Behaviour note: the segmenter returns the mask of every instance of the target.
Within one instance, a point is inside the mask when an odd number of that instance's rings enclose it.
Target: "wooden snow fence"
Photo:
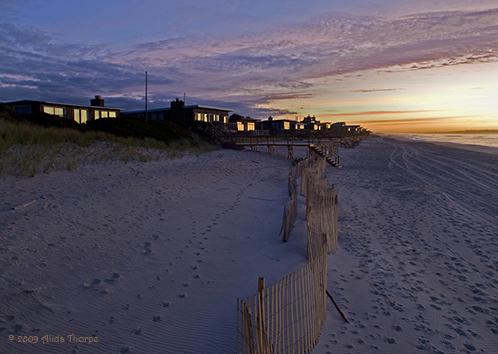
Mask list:
[[[296,271],[287,275],[271,286],[265,287],[263,277],[258,280],[258,294],[243,300],[238,300],[238,330],[237,353],[246,354],[286,354],[290,353],[301,354],[310,353],[318,341],[326,314],[327,255],[326,239],[321,238],[308,243],[309,259],[307,263]],[[319,233],[313,233],[314,238]]]
[[[284,209],[283,218],[281,232],[283,241],[286,242],[289,240],[290,234],[294,226],[297,216],[297,166],[295,165],[290,168],[288,182],[289,199]]]
[[[323,234],[326,238],[327,242],[328,253],[335,252],[337,248],[338,232],[338,197],[335,188],[328,185],[326,179],[322,178],[313,178],[307,180],[306,217],[307,223],[313,230],[317,230]]]
[[[264,277],[258,280],[258,291],[256,295],[237,301],[237,354],[274,354],[281,353],[306,354],[311,352],[317,343],[326,317],[328,253],[337,246],[337,217],[329,213],[337,213],[337,197],[333,187],[328,186],[324,178],[325,164],[322,159],[312,155],[299,162],[291,168],[289,175],[289,202],[284,213],[284,227],[289,233],[297,215],[297,177],[306,178],[304,190],[306,197],[307,237],[307,263],[270,286],[265,287]],[[289,224],[285,223],[287,212]],[[303,191],[303,182],[300,189]]]
[[[325,173],[326,165],[325,159],[312,154],[309,158],[305,160],[304,165],[301,170],[300,177],[301,177],[300,192],[303,197],[307,196],[307,191],[308,185],[310,180],[313,181],[322,179]]]

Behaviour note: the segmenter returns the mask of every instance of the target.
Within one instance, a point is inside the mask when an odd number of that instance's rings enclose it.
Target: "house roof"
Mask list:
[[[294,120],[286,119],[275,119],[271,120],[257,120],[260,122],[285,122],[296,123],[300,123],[302,122],[298,122]]]
[[[183,107],[190,109],[202,109],[218,111],[223,112],[231,112],[231,110],[220,108],[208,106],[196,105],[188,105]],[[162,108],[148,109],[149,113],[169,111],[171,110],[171,107],[166,107]],[[145,110],[140,110],[126,111],[123,113],[128,114],[132,114],[145,113]]]
[[[3,104],[8,105],[17,105],[21,104],[30,105],[36,104],[45,105],[50,105],[68,107],[73,107],[91,109],[113,110],[121,111],[119,110],[121,109],[117,108],[104,106],[105,107],[97,106],[83,105],[67,103],[53,102],[44,101],[32,100],[20,100],[18,101],[6,102]]]
[[[259,120],[248,117],[239,116],[235,117],[231,117],[229,118],[230,122],[235,122],[239,121],[248,122],[256,122]]]
[[[232,112],[233,110],[222,108],[210,106],[198,105],[189,105],[184,107],[188,108],[192,108],[203,109],[214,110],[226,112]]]
[[[154,113],[168,111],[171,109],[169,108],[157,108],[155,109],[148,109],[148,113]],[[125,114],[132,114],[145,113],[145,110],[134,110],[132,111],[128,111],[122,112]]]

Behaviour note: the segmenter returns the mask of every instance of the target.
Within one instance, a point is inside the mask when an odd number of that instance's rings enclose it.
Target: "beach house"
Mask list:
[[[261,130],[268,131],[273,134],[286,133],[290,132],[296,128],[296,122],[292,120],[286,119],[274,119],[270,116],[268,120],[256,121],[256,129]]]
[[[329,122],[324,122],[320,124],[321,128],[321,130],[326,130],[330,129],[333,123]]]
[[[229,118],[229,120],[230,130],[236,132],[252,132],[256,130],[256,120],[249,117],[245,117],[234,113]]]
[[[343,126],[346,135],[355,135],[359,134],[361,130],[361,126],[359,125],[344,125],[344,128]]]
[[[11,102],[6,102],[5,105],[10,107],[15,111],[17,115],[26,116],[34,116],[41,114],[46,114],[63,118],[77,122],[82,124],[88,121],[104,118],[119,118],[121,113],[120,109],[116,108],[105,107],[104,99],[100,96],[95,96],[95,98],[91,99],[89,106],[71,104],[67,103],[61,103],[31,100],[23,100]]]
[[[147,111],[143,110],[128,111],[122,113],[123,117],[154,120],[160,121],[165,120],[169,120],[187,123],[199,122],[216,123],[227,125],[229,124],[229,114],[232,110],[221,108],[198,105],[185,105],[184,101],[177,98],[170,103],[170,107],[153,109]]]
[[[311,116],[309,115],[303,119],[302,123],[304,123],[305,129],[312,131],[317,131],[321,129],[321,125],[320,121],[317,120],[315,116]]]

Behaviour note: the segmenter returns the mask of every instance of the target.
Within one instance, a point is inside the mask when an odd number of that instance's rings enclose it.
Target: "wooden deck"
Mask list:
[[[340,144],[340,140],[334,141],[328,140],[321,142],[324,143],[336,145],[332,153],[327,152],[331,150],[324,151],[321,147],[318,141],[309,142],[286,140],[261,139],[261,138],[255,141],[251,139],[239,139],[239,141],[231,141],[224,144],[225,148],[231,148],[241,150],[246,148],[255,149],[259,147],[266,147],[269,153],[274,153],[274,148],[281,147],[287,148],[287,158],[294,159],[294,147],[301,147],[308,148],[310,152],[314,153],[325,159],[327,163],[334,167],[339,167],[339,157],[337,148]]]

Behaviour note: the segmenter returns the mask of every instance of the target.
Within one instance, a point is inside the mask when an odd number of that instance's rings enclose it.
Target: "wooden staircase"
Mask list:
[[[338,159],[338,155],[334,158],[324,152],[319,146],[312,144],[310,144],[309,148],[313,151],[319,156],[323,158],[325,158],[326,162],[330,164],[331,166],[335,167],[339,167]]]

